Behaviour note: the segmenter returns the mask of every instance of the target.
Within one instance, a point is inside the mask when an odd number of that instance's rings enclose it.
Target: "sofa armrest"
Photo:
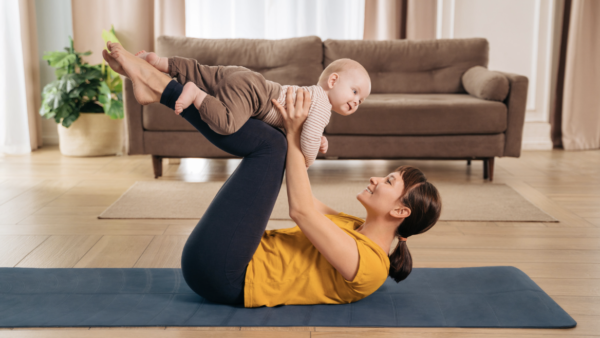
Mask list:
[[[505,133],[505,146],[503,156],[519,157],[521,152],[523,133],[525,118],[528,87],[528,77],[516,74],[503,72],[499,72],[508,78],[510,87],[508,95],[503,102],[506,104],[508,111],[507,129]]]
[[[143,137],[142,110],[143,106],[138,103],[134,95],[132,81],[128,78],[122,77],[124,86],[123,87],[123,95],[124,107],[125,121],[127,125],[128,141],[127,154],[131,155],[140,154],[145,154],[144,149]]]
[[[474,66],[464,73],[461,78],[462,85],[469,94],[478,98],[488,100],[498,101],[502,102],[506,99],[510,86],[508,79],[504,75],[499,72],[490,70],[481,66]]]

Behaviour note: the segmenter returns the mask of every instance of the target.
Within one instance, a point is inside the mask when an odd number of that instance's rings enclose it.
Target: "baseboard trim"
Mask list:
[[[526,122],[524,126],[522,144],[522,150],[553,150],[553,145],[550,136],[551,125],[547,122]]]
[[[59,145],[59,139],[58,135],[56,136],[43,136],[42,139],[42,145]]]

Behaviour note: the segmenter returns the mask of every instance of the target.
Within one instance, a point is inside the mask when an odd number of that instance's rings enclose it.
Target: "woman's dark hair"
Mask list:
[[[435,186],[428,182],[424,174],[417,168],[410,166],[400,166],[395,171],[401,173],[404,184],[404,188],[399,200],[402,205],[407,207],[411,210],[411,214],[403,220],[397,228],[395,233],[396,237],[402,237],[407,238],[416,234],[424,233],[436,224],[441,212],[441,198]],[[393,252],[389,257],[390,261],[390,267],[389,274],[397,283],[408,277],[412,270],[412,258],[407,246],[407,241],[399,241]]]

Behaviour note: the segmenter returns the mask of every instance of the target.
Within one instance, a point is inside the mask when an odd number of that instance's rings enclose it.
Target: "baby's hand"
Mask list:
[[[328,146],[328,141],[326,137],[324,136],[321,137],[321,142],[320,146],[319,151],[320,152],[324,154],[327,152]]]

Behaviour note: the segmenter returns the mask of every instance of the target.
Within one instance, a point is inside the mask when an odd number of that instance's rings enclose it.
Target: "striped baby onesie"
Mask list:
[[[330,119],[332,106],[325,91],[317,84],[312,86],[303,86],[304,89],[310,92],[311,98],[311,104],[308,115],[304,123],[301,135],[301,150],[305,157],[306,166],[308,167],[313,164],[316,159],[324,130]],[[261,119],[268,124],[279,128],[283,128],[283,118],[275,106]],[[286,109],[286,95],[288,87],[293,87],[293,102],[295,102],[296,92],[300,87],[296,86],[282,85],[280,93],[277,101]]]

